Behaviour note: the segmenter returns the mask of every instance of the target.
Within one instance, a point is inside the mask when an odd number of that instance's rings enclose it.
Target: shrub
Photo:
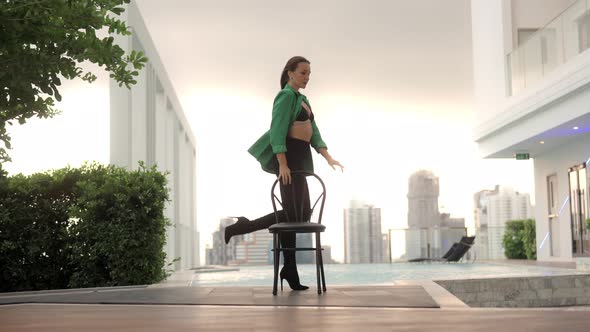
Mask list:
[[[165,254],[162,249],[165,243],[165,229],[168,224],[163,213],[168,196],[165,177],[153,169],[149,171],[143,167],[136,171],[130,172],[118,167],[93,165],[83,171],[83,180],[79,182],[76,189],[78,197],[71,210],[71,215],[77,222],[72,225],[71,232],[75,234],[71,261],[74,267],[69,287],[89,287],[97,285],[109,286],[153,283],[165,279]]]
[[[79,287],[92,287],[154,283],[165,279],[165,255],[163,251],[167,221],[163,216],[164,205],[168,198],[165,175],[157,172],[155,166],[147,170],[142,164],[138,171],[128,171],[120,167],[91,164],[78,169],[69,168],[26,176],[0,177],[0,286],[0,292]]]
[[[67,264],[69,253],[69,236],[67,232],[67,226],[69,218],[68,210],[74,198],[73,187],[78,173],[73,170],[65,169],[52,174],[46,173],[35,174],[28,177],[20,175],[0,180],[0,264],[2,271],[0,286],[0,291],[18,291],[43,289],[66,288],[69,275]]]
[[[516,220],[507,222],[504,237],[502,242],[504,247],[506,257],[510,259],[536,259],[536,234],[535,221],[531,219],[525,220]]]
[[[527,259],[532,260],[536,260],[537,256],[536,241],[536,226],[535,221],[531,219],[526,219],[528,220],[524,220],[524,227],[522,235],[524,249]]]

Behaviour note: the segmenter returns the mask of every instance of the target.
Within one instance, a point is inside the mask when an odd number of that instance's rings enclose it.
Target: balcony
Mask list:
[[[524,89],[534,85],[559,66],[566,63],[590,47],[590,14],[589,10],[590,0],[578,0],[558,16],[534,34],[524,43],[507,55],[508,85],[508,92],[512,97]]]

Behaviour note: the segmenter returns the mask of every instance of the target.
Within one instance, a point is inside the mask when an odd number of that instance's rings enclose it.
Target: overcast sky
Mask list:
[[[383,231],[406,226],[408,177],[419,169],[431,170],[440,177],[441,193],[439,202],[441,210],[472,223],[473,193],[500,184],[513,186],[518,190],[532,193],[532,163],[507,160],[480,160],[472,136],[473,122],[471,40],[469,0],[302,0],[295,2],[267,0],[138,0],[138,6],[197,139],[197,215],[202,251],[224,215],[243,215],[253,218],[271,211],[268,195],[273,176],[264,173],[246,150],[269,126],[273,98],[279,90],[279,77],[286,61],[293,55],[303,55],[311,61],[311,81],[303,92],[310,100],[319,127],[332,155],[347,167],[343,174],[334,173],[321,158],[315,158],[316,172],[328,182],[325,243],[333,246],[333,257],[343,259],[343,235],[342,210],[351,198],[364,200],[381,208]],[[108,120],[93,140],[97,160],[108,162],[108,146],[104,149],[96,137],[108,137]],[[18,133],[14,140],[15,151],[20,144],[20,153],[36,153],[25,148],[25,141],[33,139],[35,134]],[[66,152],[58,162],[75,164],[82,154],[70,147],[70,158]],[[10,170],[14,172],[24,168],[26,157],[17,157]],[[39,125],[49,130],[59,122],[51,120]],[[96,109],[97,118],[109,111]]]

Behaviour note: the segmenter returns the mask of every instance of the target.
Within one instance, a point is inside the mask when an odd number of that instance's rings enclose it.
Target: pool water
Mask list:
[[[573,269],[537,266],[485,263],[393,263],[391,264],[328,264],[324,266],[327,284],[334,285],[390,285],[396,280],[433,280],[466,279],[533,276],[548,276],[584,274]],[[273,268],[270,264],[263,266],[240,266],[238,271],[195,273],[191,282],[191,286],[265,286],[272,284]],[[315,265],[311,264],[297,265],[302,284],[313,284],[316,280]]]

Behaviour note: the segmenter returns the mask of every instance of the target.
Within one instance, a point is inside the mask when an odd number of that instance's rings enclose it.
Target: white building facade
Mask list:
[[[381,263],[384,261],[383,248],[383,237],[381,229],[381,216],[380,209],[359,201],[351,201],[350,207],[344,210],[344,235],[345,263],[349,264],[366,263]]]
[[[264,229],[252,233],[244,234],[242,239],[236,245],[236,260],[228,263],[234,265],[268,265],[272,264],[273,234],[268,231],[269,230]]]
[[[505,259],[504,249],[502,244],[506,227],[506,222],[513,220],[533,219],[533,209],[530,202],[530,195],[526,194],[520,193],[509,187],[497,186],[494,191],[483,191],[477,194],[479,197],[479,205],[476,210],[476,243],[477,257],[481,259]]]
[[[173,225],[168,227],[165,250],[169,262],[177,258],[181,259],[174,264],[174,270],[193,268],[199,265],[199,239],[196,220],[196,140],[186,119],[182,108],[136,5],[132,0],[121,18],[126,21],[132,32],[131,36],[116,36],[115,41],[127,54],[133,50],[142,51],[149,60],[145,67],[140,71],[137,83],[130,89],[119,87],[115,81],[110,81],[110,163],[130,169],[137,169],[141,160],[148,168],[156,164],[160,172],[168,172],[168,181],[170,200],[166,206],[165,215]]]
[[[500,158],[529,157],[534,160],[535,192],[534,218],[536,222],[537,260],[551,260],[570,261],[590,255],[589,233],[582,224],[588,216],[589,174],[586,170],[590,160],[590,67],[590,20],[588,0],[471,0],[473,51],[474,87],[477,121],[475,136],[482,158]]]

